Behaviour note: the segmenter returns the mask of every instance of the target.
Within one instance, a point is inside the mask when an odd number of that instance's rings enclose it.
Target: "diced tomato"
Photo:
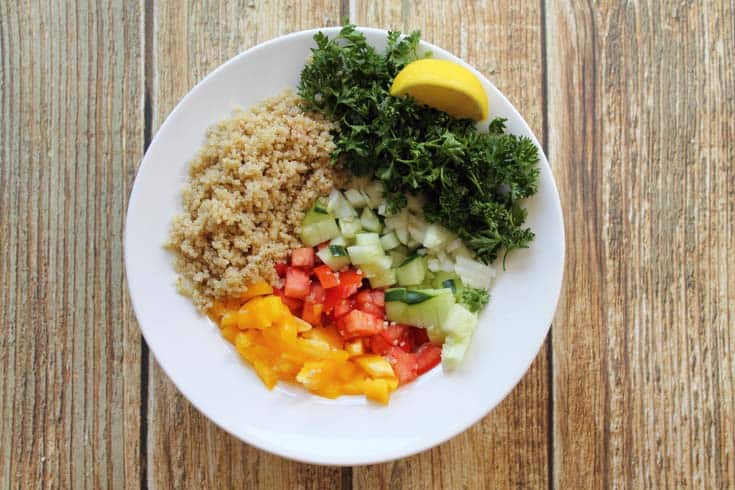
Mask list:
[[[370,291],[370,292],[372,300],[373,303],[379,306],[383,307],[385,304],[385,294],[383,290],[375,289],[374,289]]]
[[[430,341],[427,330],[423,328],[411,326],[410,328],[409,326],[411,337],[413,337],[414,344],[420,346]]]
[[[310,247],[295,248],[291,253],[291,265],[297,267],[310,268],[314,266],[314,249]]]
[[[306,299],[314,303],[318,303],[323,304],[325,300],[325,296],[326,296],[324,288],[317,282],[312,282],[309,293]]]
[[[398,324],[392,325],[392,324],[383,328],[380,334],[385,340],[393,345],[397,345],[399,341],[405,339],[408,335],[409,331],[409,327],[402,325]]]
[[[407,352],[397,347],[391,347],[387,352],[386,357],[391,364],[398,379],[400,384],[405,384],[414,380],[418,375],[418,365],[416,355]]]
[[[275,268],[277,273],[279,277],[284,277],[286,274],[288,267],[286,263],[280,263],[280,262],[275,264]]]
[[[329,246],[330,242],[328,240],[317,245],[317,249],[320,251]]]
[[[288,307],[292,314],[300,317],[302,310],[302,302],[301,300],[285,296],[283,289],[274,288],[274,294],[278,295],[283,303]]]
[[[360,310],[377,316],[382,318],[385,316],[385,312],[384,307],[379,306],[373,303],[365,303],[361,305],[359,303],[356,307]]]
[[[324,312],[328,314],[332,312],[336,306],[341,300],[340,292],[338,288],[331,288],[326,290],[324,306]]]
[[[333,318],[337,319],[351,312],[354,308],[354,304],[353,300],[349,299],[341,299],[335,306],[332,312]]]
[[[301,317],[303,320],[314,326],[318,326],[322,324],[321,319],[323,305],[318,303],[314,303],[308,300],[304,302]]]
[[[389,342],[381,335],[377,334],[369,338],[369,347],[371,352],[378,355],[385,355],[390,349],[393,345]]]
[[[302,270],[294,267],[288,267],[286,274],[286,278],[284,292],[285,296],[293,298],[303,299],[309,294],[311,281],[308,274]]]
[[[356,293],[362,285],[363,275],[352,269],[348,269],[339,273],[339,286],[336,287],[339,289],[341,298],[346,298]]]
[[[419,347],[416,353],[417,367],[417,373],[420,375],[430,370],[435,366],[439,364],[441,360],[441,347],[432,343],[425,343]]]
[[[384,296],[382,291],[375,291],[366,289],[358,292],[356,296],[356,307],[362,311],[382,317],[384,317],[385,312],[384,307]],[[375,302],[377,298],[379,302]]]
[[[353,310],[339,319],[337,323],[337,327],[341,335],[345,338],[350,338],[373,335],[379,332],[383,325],[382,318],[357,310]]]
[[[396,325],[388,325],[382,330],[380,334],[390,345],[398,347],[407,352],[413,352],[416,344],[410,330],[410,327],[398,324]]]
[[[331,270],[329,266],[324,265],[314,268],[314,273],[323,287],[328,289],[335,287],[339,285],[339,280],[336,274]]]

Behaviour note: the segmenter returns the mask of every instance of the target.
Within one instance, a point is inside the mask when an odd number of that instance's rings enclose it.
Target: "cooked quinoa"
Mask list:
[[[203,312],[209,309],[214,299],[235,297],[246,291],[248,284],[261,280],[279,285],[279,279],[274,269],[275,263],[286,259],[289,250],[299,246],[300,223],[306,211],[316,198],[345,182],[345,174],[331,166],[330,158],[334,145],[330,131],[335,126],[317,114],[303,112],[299,107],[300,99],[289,91],[276,97],[269,99],[246,111],[237,110],[232,118],[218,123],[208,131],[206,143],[191,164],[188,181],[183,191],[184,212],[174,218],[167,247],[175,253],[174,266],[179,275],[177,286],[180,292],[191,297],[197,307]]]

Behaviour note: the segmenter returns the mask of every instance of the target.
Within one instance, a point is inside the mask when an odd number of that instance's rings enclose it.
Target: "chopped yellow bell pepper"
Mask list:
[[[260,281],[253,284],[249,285],[245,293],[244,293],[239,297],[242,301],[246,301],[257,296],[270,295],[273,293],[273,289],[266,281]]]
[[[388,403],[390,393],[398,387],[398,381],[389,362],[380,356],[366,354],[362,339],[346,342],[335,328],[312,325],[292,314],[268,284],[259,282],[249,286],[247,292],[238,298],[216,301],[209,312],[210,317],[219,323],[223,337],[234,344],[241,357],[249,363],[266,386],[271,390],[279,380],[299,383],[312,393],[329,398],[335,398],[341,395],[366,395],[369,399],[382,403]]]

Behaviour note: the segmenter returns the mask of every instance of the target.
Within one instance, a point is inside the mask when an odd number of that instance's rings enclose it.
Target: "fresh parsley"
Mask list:
[[[486,290],[477,288],[464,287],[458,297],[458,301],[469,309],[468,310],[474,313],[478,312],[484,308],[489,301],[489,294]]]
[[[307,110],[316,110],[338,122],[339,128],[334,134],[336,146],[333,156],[334,162],[340,162],[355,175],[380,179],[385,185],[388,210],[393,213],[406,205],[406,193],[423,192],[428,198],[424,210],[427,220],[441,223],[456,233],[486,262],[493,262],[501,252],[527,247],[535,236],[524,224],[527,214],[520,202],[537,191],[539,170],[537,148],[529,138],[505,133],[505,119],[499,118],[492,121],[487,132],[478,131],[473,121],[456,119],[443,112],[420,105],[408,97],[393,97],[388,93],[394,77],[406,64],[420,57],[418,49],[420,34],[416,31],[402,38],[399,32],[388,33],[386,48],[381,54],[368,44],[363,34],[356,30],[354,25],[345,25],[338,36],[331,40],[321,32],[314,36],[317,45],[301,74],[298,90]]]

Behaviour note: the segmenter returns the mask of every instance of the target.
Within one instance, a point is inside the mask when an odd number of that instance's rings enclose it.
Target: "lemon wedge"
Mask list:
[[[457,118],[467,118],[475,120],[485,120],[488,116],[488,100],[487,95],[479,79],[468,69],[451,61],[435,59],[421,59],[408,64],[396,75],[389,93],[394,96],[408,95],[414,98],[418,102],[445,112]]]

